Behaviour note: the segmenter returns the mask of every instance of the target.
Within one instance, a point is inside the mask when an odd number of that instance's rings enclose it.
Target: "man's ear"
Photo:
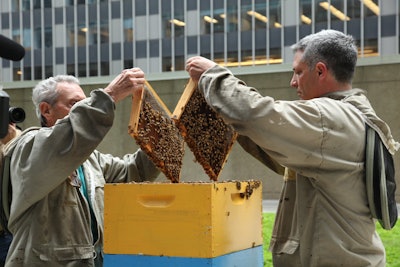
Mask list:
[[[42,116],[46,118],[47,122],[51,116],[51,105],[49,103],[45,102],[41,102],[39,105],[39,109]]]
[[[326,75],[327,71],[327,69],[326,65],[322,62],[318,62],[315,67],[315,69],[317,72],[319,76],[324,75]]]

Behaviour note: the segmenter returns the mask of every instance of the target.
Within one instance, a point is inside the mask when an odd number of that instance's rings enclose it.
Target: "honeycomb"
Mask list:
[[[178,129],[171,118],[171,113],[147,82],[145,87],[140,95],[134,95],[132,102],[132,109],[130,121],[128,128],[129,133],[140,147],[160,170],[164,173],[167,179],[174,183],[179,183],[184,153],[184,141]]]
[[[237,137],[236,133],[231,126],[226,124],[223,120],[207,103],[197,88],[197,84],[190,79],[177,105],[173,114],[173,118],[183,137],[188,146],[193,153],[197,162],[201,165],[211,180],[217,181],[224,164],[226,163],[228,155]]]

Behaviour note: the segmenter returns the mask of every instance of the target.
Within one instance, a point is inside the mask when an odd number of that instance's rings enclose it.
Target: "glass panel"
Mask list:
[[[44,0],[44,7],[47,8],[51,8],[52,6],[52,0]]]
[[[53,37],[52,31],[52,27],[46,27],[44,30],[44,43],[45,47],[50,48],[53,46],[53,41],[52,37]]]
[[[162,62],[162,71],[165,72],[170,72],[172,70],[172,66],[171,57],[163,57]]]
[[[281,51],[281,47],[277,48],[272,48],[270,49],[270,53],[269,64],[281,64],[282,62]]]
[[[133,60],[124,60],[124,69],[129,69],[134,67]]]
[[[105,61],[101,62],[101,75],[104,76],[111,74],[109,72],[109,62],[103,62]]]
[[[97,76],[98,74],[98,64],[96,63],[90,63],[89,66],[89,70],[90,74],[88,75],[93,76]]]
[[[238,13],[237,0],[228,0],[227,3],[227,32],[237,32],[238,28]]]
[[[12,32],[12,39],[16,42],[20,44],[22,43],[21,40],[20,30],[18,29],[13,29]]]
[[[40,9],[41,7],[41,0],[33,0],[33,9]]]
[[[42,5],[41,0],[33,0],[33,9],[38,9],[42,8]],[[52,4],[51,0],[43,0],[43,8],[51,8],[52,6]],[[23,1],[23,7],[28,9],[24,9],[24,10],[28,10],[30,9],[29,4],[30,1],[24,0]],[[25,2],[27,2],[27,5],[25,5]]]
[[[32,45],[31,34],[31,29],[29,28],[24,28],[23,31],[23,45],[25,49],[31,49]]]
[[[201,1],[200,4],[200,28],[201,34],[210,34],[213,30],[213,32],[217,30],[218,32],[218,27],[223,29],[223,10],[219,9],[214,11],[213,15],[211,12],[210,1]],[[217,27],[216,24],[220,24]]]
[[[37,80],[41,80],[42,78],[42,67],[40,66],[36,66],[34,69],[34,79]]]
[[[124,41],[127,42],[133,42],[134,38],[133,21],[133,19],[131,18],[127,19],[124,19],[123,23],[124,29]]]
[[[379,53],[377,43],[377,38],[371,38],[369,39],[365,39],[364,42],[363,57],[378,56],[379,56]]]
[[[34,31],[34,47],[32,48],[37,49],[41,49],[42,45],[41,30],[43,29],[39,28],[35,28]]]
[[[239,27],[239,12],[241,12],[240,6],[238,6],[238,0],[227,0],[226,7],[227,12],[225,20],[226,20],[226,28],[227,34],[223,37],[228,39],[223,42],[226,42],[226,50],[228,51],[222,52],[219,49],[220,53],[215,55],[215,60],[221,63],[226,63],[226,66],[231,66],[231,64],[237,64],[239,57],[239,50],[238,52],[239,42],[240,42],[238,33]]]
[[[185,58],[182,56],[176,56],[175,59],[175,66],[174,71],[183,70],[185,69]]]
[[[173,20],[171,12],[171,6],[170,1],[162,1],[162,17],[163,33],[163,37],[170,38],[172,35],[172,22]]]
[[[72,75],[75,76],[75,68],[74,64],[67,64],[67,73],[68,75]]]
[[[13,68],[13,81],[18,81],[22,80],[22,72],[20,68],[18,66],[17,68]]]
[[[88,35],[89,41],[89,45],[96,44],[98,44],[98,36],[97,23],[95,22],[93,22],[89,24],[89,37]]]
[[[173,27],[174,31],[174,36],[176,37],[183,36],[184,34],[185,27],[184,14],[184,4],[182,0],[174,0],[174,18],[170,22]]]
[[[217,1],[214,2],[213,14],[214,15],[209,18],[202,18],[208,23],[211,28],[212,25],[213,29],[213,32],[216,33],[223,33],[225,28],[225,13],[223,5]]]
[[[224,53],[214,53],[214,61],[218,63],[219,64],[225,63],[224,62]],[[237,53],[235,53],[235,59],[234,59],[236,62],[237,58]],[[228,61],[227,65],[229,65],[229,58]]]
[[[268,20],[266,6],[266,1],[264,0],[256,0],[255,2],[254,9],[250,8],[246,11],[246,15],[250,16],[254,22],[254,26],[255,30],[262,29],[266,29]]]
[[[84,63],[79,63],[78,66],[78,77],[86,77],[86,64]]]
[[[300,22],[301,24],[310,25],[312,22],[312,7],[311,0],[300,0]]]
[[[347,13],[351,20],[358,19],[360,19],[361,15],[360,10],[361,10],[360,8],[361,4],[360,0],[348,0],[347,3]]]
[[[374,17],[379,15],[380,14],[380,10],[378,0],[361,0],[359,1],[363,3],[365,9],[364,10],[364,17]]]
[[[241,50],[241,61],[240,65],[242,66],[251,65],[253,64],[253,61],[252,50],[248,50],[249,49],[245,50]]]
[[[67,24],[66,27],[66,45],[69,46],[74,46],[75,42],[75,34],[74,25],[72,24]]]
[[[100,42],[103,43],[108,43],[109,41],[109,31],[108,20],[102,20],[100,26]]]
[[[268,21],[266,0],[256,0],[255,2],[254,11],[257,13],[252,14],[254,17],[254,24],[255,44],[254,59],[254,64],[266,64],[267,60],[266,45],[266,30]]]
[[[22,9],[23,11],[27,11],[30,10],[30,2],[32,1],[28,0],[23,0],[22,3]]]
[[[363,45],[362,56],[367,57],[374,56],[378,56],[380,52],[378,49],[378,16],[380,11],[376,1],[370,0],[361,0],[362,4],[363,12],[364,16],[363,20],[364,24],[364,33],[363,38],[364,36]]]
[[[32,78],[32,72],[31,74],[32,68],[30,67],[24,67],[23,74],[24,81],[25,80],[31,80]]]
[[[53,66],[49,65],[51,66],[46,66],[45,69],[45,77],[43,78],[48,78],[52,76],[53,76]]]
[[[269,20],[268,19],[269,27],[271,28],[281,28],[282,26],[281,7],[281,0],[272,0],[270,1]]]
[[[241,23],[241,31],[251,31],[252,27],[253,16],[254,17],[260,17],[253,9],[251,2],[252,1],[246,0],[242,0],[241,3],[240,15],[241,15],[240,21]]]
[[[350,17],[346,14],[345,8],[345,4],[343,0],[331,0],[329,4],[329,1],[323,1],[319,3],[319,6],[324,10],[325,14],[330,14],[330,19],[332,22],[337,21],[349,21]]]
[[[87,29],[85,25],[83,24],[79,25],[78,26],[77,43],[78,46],[85,46],[86,44],[86,37]]]
[[[123,3],[123,38],[124,42],[133,42],[134,38],[134,22],[132,14],[133,10],[132,9],[132,1],[130,0],[129,1],[125,0]]]
[[[315,1],[315,15],[316,25],[321,25],[319,26],[327,28],[327,17],[328,19],[327,9],[322,6],[326,3],[328,2],[324,0],[317,0],[319,1]]]
[[[14,12],[16,12],[20,10],[19,0],[12,0],[11,3],[11,10]]]

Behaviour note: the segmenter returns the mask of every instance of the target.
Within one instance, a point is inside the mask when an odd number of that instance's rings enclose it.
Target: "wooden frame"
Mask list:
[[[174,120],[187,144],[195,156],[196,160],[200,163],[211,180],[217,181],[221,171],[225,163],[233,145],[237,137],[237,134],[232,127],[226,124],[223,120],[206,102],[204,98],[200,93],[195,82],[190,79],[172,115],[173,120]]]
[[[159,97],[150,84],[146,81],[144,89],[136,92],[132,99],[132,106],[129,125],[128,126],[128,132],[135,140],[140,147],[149,157],[154,163],[165,175],[171,182],[179,182],[184,152],[184,140],[171,118],[171,113],[167,107]]]

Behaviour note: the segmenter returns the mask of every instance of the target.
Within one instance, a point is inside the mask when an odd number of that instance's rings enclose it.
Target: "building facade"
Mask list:
[[[27,52],[23,60],[19,62],[1,60],[1,82],[10,82],[39,80],[58,74],[70,74],[81,78],[111,76],[117,74],[124,68],[138,66],[148,73],[176,72],[184,69],[185,61],[189,56],[202,55],[229,67],[261,66],[291,62],[292,56],[290,45],[306,35],[327,28],[336,29],[354,35],[360,48],[359,57],[399,56],[400,30],[399,14],[400,8],[399,0],[188,0],[120,0],[1,0],[0,5],[0,33],[22,44]]]
[[[138,66],[146,72],[146,77],[169,109],[173,111],[181,96],[189,75],[184,71],[185,60],[192,55],[203,55],[231,68],[232,72],[249,85],[258,89],[262,95],[268,95],[276,99],[297,100],[297,93],[288,85],[292,74],[292,53],[290,46],[305,35],[327,28],[337,29],[353,35],[359,44],[359,60],[352,86],[365,89],[378,115],[390,125],[395,139],[400,141],[400,107],[398,102],[400,98],[399,11],[399,0],[339,0],[335,1],[299,0],[128,0],[121,1],[79,0],[0,0],[0,33],[22,44],[27,50],[23,60],[16,62],[0,59],[0,84],[10,96],[11,105],[24,108],[27,119],[19,125],[24,129],[39,125],[31,99],[32,88],[42,79],[59,74],[71,74],[78,77],[87,96],[92,89],[105,87],[123,68]],[[278,198],[282,187],[282,177],[270,171],[235,143],[219,180],[260,179],[263,183],[264,198]],[[132,103],[130,99],[126,99],[117,105],[114,125],[98,148],[100,151],[118,156],[135,151],[137,146],[128,131]],[[182,181],[209,180],[188,149],[185,154],[181,177]],[[395,153],[394,160],[396,169],[400,170],[400,153]],[[400,172],[396,172],[396,182],[400,185]],[[400,203],[400,189],[395,197]],[[158,181],[167,180],[161,174]]]

